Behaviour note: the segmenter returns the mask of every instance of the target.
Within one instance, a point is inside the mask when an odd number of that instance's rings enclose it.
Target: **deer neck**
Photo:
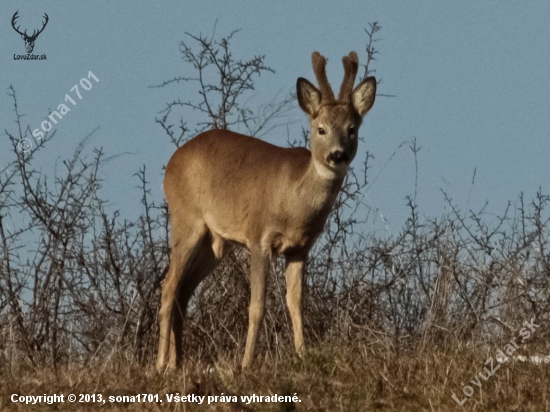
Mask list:
[[[342,186],[345,175],[345,173],[338,174],[324,166],[317,161],[312,156],[310,160],[309,165],[300,183],[302,191],[307,194],[307,198],[306,202],[311,202],[314,209],[321,210],[330,210]]]

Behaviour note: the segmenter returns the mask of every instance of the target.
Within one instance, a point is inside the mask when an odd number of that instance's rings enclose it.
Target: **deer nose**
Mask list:
[[[329,162],[333,162],[334,164],[338,164],[349,161],[349,156],[344,152],[340,150],[335,150],[331,152],[327,158],[328,163]]]

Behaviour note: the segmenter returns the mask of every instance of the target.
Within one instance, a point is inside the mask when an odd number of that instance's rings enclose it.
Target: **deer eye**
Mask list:
[[[318,127],[318,134],[321,135],[325,135],[326,133],[324,129],[325,128],[320,127],[319,129]]]
[[[348,134],[350,135],[354,135],[355,133],[355,128],[356,127],[352,126],[348,129]]]

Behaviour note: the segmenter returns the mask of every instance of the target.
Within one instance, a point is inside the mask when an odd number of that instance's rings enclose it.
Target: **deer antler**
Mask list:
[[[317,80],[322,96],[322,100],[325,102],[331,102],[335,100],[334,94],[326,76],[326,59],[321,55],[317,52],[312,52],[312,62],[313,70]]]
[[[16,32],[23,36],[27,39],[31,40],[36,39],[40,33],[44,30],[49,20],[49,16],[45,12],[44,14],[45,20],[43,24],[43,27],[39,30],[34,30],[32,35],[30,37],[27,33],[26,29],[25,32],[21,32],[19,29],[20,26],[16,27],[15,25],[18,17],[18,11],[16,11],[12,18],[12,26]]]
[[[15,25],[16,23],[16,19],[20,16],[18,16],[18,11],[16,11],[12,18],[12,26],[16,32],[23,36],[26,36],[26,30],[23,34],[20,30],[19,32],[19,25],[16,29]]]
[[[47,24],[49,20],[49,16],[45,13],[44,14],[45,20],[43,24],[43,27],[39,30],[38,31],[34,30],[32,36],[30,36],[31,38],[35,38],[43,31]]]
[[[344,68],[344,78],[340,90],[338,97],[338,100],[346,100],[346,101],[351,99],[351,95],[355,81],[356,76],[358,71],[358,55],[354,52],[350,52],[348,56],[344,56],[342,60]]]

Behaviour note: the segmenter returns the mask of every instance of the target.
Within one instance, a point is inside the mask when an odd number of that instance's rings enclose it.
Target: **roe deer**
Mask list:
[[[359,129],[363,116],[372,108],[376,93],[376,79],[370,76],[353,88],[358,69],[357,53],[352,52],[343,58],[345,74],[337,100],[334,95],[325,73],[326,59],[315,51],[312,55],[313,69],[319,85],[319,89],[302,77],[297,80],[297,95],[300,107],[309,117],[311,129],[311,151],[304,148],[281,148],[252,137],[225,130],[212,130],[199,134],[177,150],[166,167],[164,189],[172,220],[172,247],[170,267],[162,286],[162,298],[159,316],[160,333],[157,369],[174,368],[180,363],[183,320],[189,300],[197,286],[235,245],[246,246],[251,255],[249,325],[242,367],[250,366],[264,310],[266,278],[273,256],[284,255],[286,259],[286,299],[293,327],[295,351],[303,352],[302,296],[304,273],[308,252],[321,232],[357,150]]]

